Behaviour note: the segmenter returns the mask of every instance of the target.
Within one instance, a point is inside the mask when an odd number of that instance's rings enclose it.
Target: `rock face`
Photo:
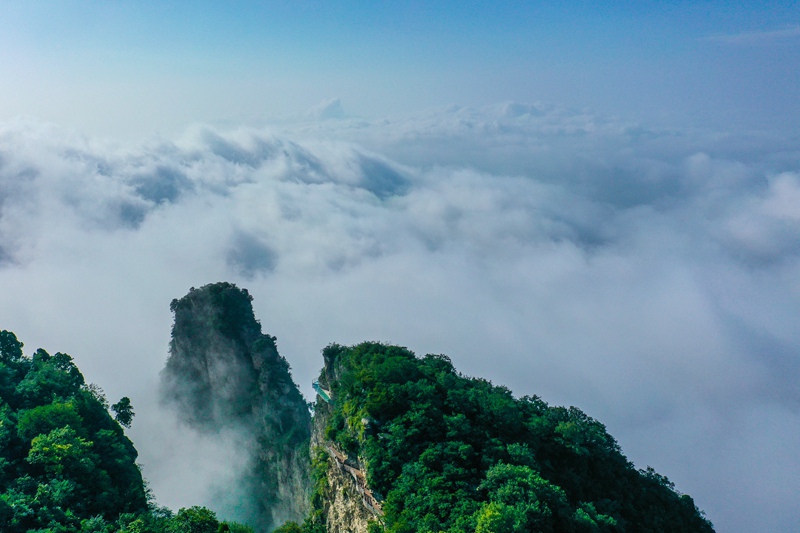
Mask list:
[[[306,402],[293,381],[286,360],[278,353],[274,337],[262,333],[260,323],[254,318],[250,293],[229,283],[217,283],[191,290],[186,296],[171,303],[174,319],[169,357],[161,376],[161,399],[173,408],[183,422],[203,433],[235,432],[243,454],[248,456],[248,465],[238,481],[236,491],[250,500],[241,502],[239,520],[247,521],[259,531],[268,531],[288,520],[302,522],[308,512],[310,490],[309,473],[309,445],[311,422]]]
[[[322,395],[318,395],[315,407],[311,440],[312,448],[325,462],[325,479],[324,488],[313,499],[315,511],[319,511],[327,533],[367,533],[371,522],[381,521],[380,513],[369,509],[365,503],[364,489],[369,490],[363,477],[360,484],[353,472],[353,466],[363,472],[364,466],[359,457],[348,457],[335,447],[335,444],[325,437],[325,429],[328,424],[331,413],[331,407]],[[318,383],[324,390],[330,390],[331,384],[339,378],[339,371],[334,360],[329,358],[326,351],[323,351],[325,365]]]
[[[368,523],[376,519],[361,504],[361,498],[354,488],[351,480],[344,474],[331,462],[328,472],[329,497],[325,501],[326,531],[330,533],[350,532],[355,533],[368,533]]]
[[[324,430],[328,420],[329,410],[323,401],[318,399],[313,422],[312,441],[312,448],[324,461],[325,467],[324,476],[325,480],[324,486],[315,497],[315,510],[321,511],[320,516],[325,525],[325,530],[329,533],[347,532],[352,533],[368,533],[368,523],[376,520],[376,516],[365,507],[362,502],[363,497],[359,493],[358,488],[351,475],[344,471],[337,462],[330,450],[332,443],[324,438]]]

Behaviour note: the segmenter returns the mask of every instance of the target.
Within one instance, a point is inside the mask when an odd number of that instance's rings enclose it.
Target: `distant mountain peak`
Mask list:
[[[318,120],[341,119],[346,118],[346,114],[342,105],[340,98],[336,97],[321,102],[308,110],[307,115],[309,118]]]

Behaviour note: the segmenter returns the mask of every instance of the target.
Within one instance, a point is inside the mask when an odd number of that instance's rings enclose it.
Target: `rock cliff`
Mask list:
[[[174,318],[169,357],[161,376],[161,399],[176,411],[181,421],[203,433],[235,432],[243,454],[248,455],[248,466],[237,481],[236,493],[246,495],[235,518],[253,525],[257,531],[268,531],[288,520],[301,522],[307,514],[310,491],[309,472],[310,465],[309,448],[311,421],[306,402],[292,379],[288,363],[277,351],[275,337],[262,333],[260,323],[254,318],[250,293],[229,283],[216,283],[192,290],[185,296],[170,303]]]
[[[316,471],[318,478],[316,492],[312,500],[318,521],[324,524],[327,533],[367,533],[370,529],[370,523],[382,523],[382,511],[366,481],[366,467],[362,458],[345,453],[326,437],[325,432],[332,411],[331,404],[335,399],[330,397],[331,384],[338,379],[340,373],[334,358],[330,357],[331,351],[326,349],[323,353],[325,364],[316,388],[319,393],[316,400],[311,439],[312,453],[316,453],[318,463]]]

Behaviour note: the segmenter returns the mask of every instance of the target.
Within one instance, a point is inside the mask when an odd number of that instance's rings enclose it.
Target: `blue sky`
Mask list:
[[[339,97],[350,114],[373,117],[450,104],[481,105],[503,101],[544,102],[581,107],[672,126],[691,125],[765,129],[789,128],[800,119],[798,72],[800,68],[800,11],[794,2],[574,2],[555,5],[516,2],[338,2],[333,5],[321,2],[39,2],[1,5],[3,61],[0,65],[0,117],[33,116],[102,133],[149,133],[149,129],[173,131],[195,121],[241,121],[300,113],[325,99]]]

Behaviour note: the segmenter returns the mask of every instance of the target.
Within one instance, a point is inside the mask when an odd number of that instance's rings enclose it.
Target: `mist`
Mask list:
[[[791,530],[798,526],[793,504],[800,489],[800,463],[791,445],[800,438],[800,405],[797,394],[800,340],[800,144],[795,136],[656,128],[581,109],[511,102],[479,107],[452,106],[374,120],[349,117],[338,100],[327,101],[301,121],[246,128],[192,127],[172,138],[156,137],[138,144],[88,136],[35,120],[0,123],[0,327],[16,332],[28,354],[38,347],[71,353],[89,381],[102,385],[111,401],[129,395],[137,412],[130,434],[157,500],[166,506],[220,505],[219,481],[243,468],[243,459],[222,442],[188,433],[159,408],[155,391],[166,358],[171,324],[170,301],[205,283],[226,280],[248,289],[264,332],[273,336],[307,399],[314,398],[310,384],[322,365],[320,350],[328,344],[376,340],[404,345],[418,353],[447,353],[459,371],[508,386],[517,395],[536,394],[553,405],[575,405],[605,424],[637,467],[652,466],[691,496],[720,531]]]

